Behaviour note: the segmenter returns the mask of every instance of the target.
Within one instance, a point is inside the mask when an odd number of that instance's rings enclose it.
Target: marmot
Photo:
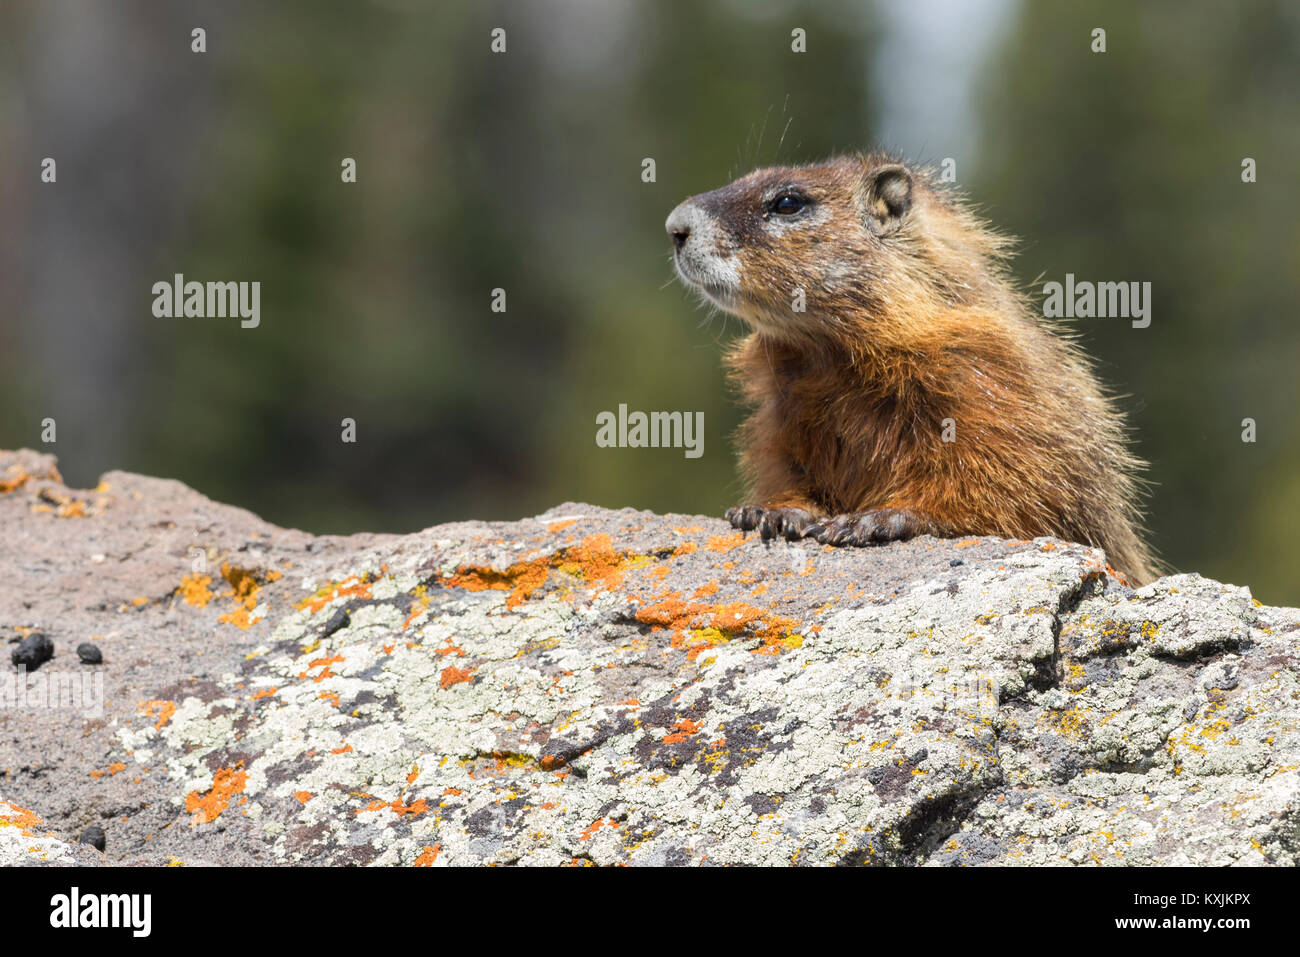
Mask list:
[[[1100,547],[1133,585],[1152,580],[1158,567],[1137,531],[1140,462],[1126,449],[1124,421],[1075,342],[1052,332],[1011,284],[1004,264],[1010,242],[979,219],[927,172],[881,154],[837,158],[818,165],[762,169],[682,203],[666,219],[677,274],[714,304],[753,328],[725,357],[732,378],[754,410],[741,432],[742,462],[754,503],[726,512],[733,527],[793,539],[807,536],[829,545],[864,545],[924,535],[1050,536]]]

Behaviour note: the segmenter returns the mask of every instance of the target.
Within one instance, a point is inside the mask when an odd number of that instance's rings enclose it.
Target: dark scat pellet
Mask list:
[[[950,567],[956,567],[964,564],[964,560],[959,558],[955,558],[950,561]]]
[[[106,842],[106,835],[104,830],[98,826],[90,826],[81,835],[79,839],[79,843],[87,844],[102,852],[105,850]]]
[[[12,653],[11,658],[13,664],[17,667],[21,666],[26,667],[29,671],[37,669],[43,663],[53,657],[54,649],[52,641],[42,633],[36,632],[27,636]]]
[[[83,663],[93,665],[102,663],[103,659],[100,649],[95,645],[91,643],[82,643],[77,647],[76,651],[80,659]]]
[[[346,610],[341,608],[335,612],[325,627],[321,637],[325,638],[330,636],[345,627],[350,623],[350,616]]]

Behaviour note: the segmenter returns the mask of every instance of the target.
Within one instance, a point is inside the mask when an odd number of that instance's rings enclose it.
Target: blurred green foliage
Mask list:
[[[874,105],[891,92],[870,68],[887,35],[872,10],[853,3],[778,3],[779,15],[754,14],[745,4],[653,0],[605,5],[499,3],[361,4],[301,2],[234,6],[201,64],[212,82],[199,138],[187,155],[176,232],[141,264],[139,304],[128,311],[131,363],[120,379],[131,412],[111,460],[90,461],[65,441],[56,448],[66,475],[87,485],[109,467],[170,476],[278,522],[320,532],[407,531],[458,518],[518,518],[567,500],[717,515],[740,494],[730,437],[741,416],[723,382],[719,354],[738,324],[702,310],[672,278],[663,220],[674,204],[757,165],[804,161],[876,144]],[[1015,12],[976,97],[981,151],[958,168],[966,191],[998,226],[1025,239],[1015,270],[1023,283],[1077,277],[1154,283],[1153,325],[1142,331],[1116,320],[1081,321],[1077,328],[1131,414],[1139,449],[1152,463],[1151,525],[1158,548],[1174,566],[1253,586],[1265,602],[1300,604],[1300,589],[1287,558],[1300,531],[1300,444],[1295,423],[1297,347],[1297,20],[1281,1],[1240,4],[1229,14],[1207,3],[1118,3],[1026,4]],[[262,326],[247,332],[231,322],[153,319],[147,288],[179,271],[189,278],[262,281]],[[595,416],[618,408],[705,412],[705,456],[694,461],[671,449],[597,449]],[[37,446],[43,374],[0,335],[0,447]],[[790,53],[790,23],[808,30],[810,53]],[[1108,53],[1089,53],[1089,29],[1107,27]],[[341,158],[356,157],[359,183],[339,183]],[[1257,158],[1260,183],[1240,183],[1240,160]],[[490,54],[489,32],[505,26],[509,52]],[[1260,422],[1257,445],[1239,441],[1244,416]],[[339,441],[344,416],[358,422],[356,445]],[[509,296],[505,314],[488,308],[495,287]],[[641,182],[644,157],[656,159],[657,182]]]

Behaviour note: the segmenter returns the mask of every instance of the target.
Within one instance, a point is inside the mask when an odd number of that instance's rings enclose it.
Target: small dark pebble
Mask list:
[[[322,637],[329,637],[350,624],[350,614],[344,609],[340,608],[334,614],[325,626]]]
[[[29,670],[36,670],[43,663],[53,657],[54,649],[52,641],[42,633],[34,632],[23,639],[17,648],[12,652],[11,659],[15,667],[24,666]]]
[[[76,650],[79,657],[83,663],[93,665],[102,663],[103,659],[101,651],[96,645],[87,642],[79,645]]]
[[[964,564],[964,560],[959,558],[955,558],[950,561],[950,567],[956,567]]]
[[[104,830],[98,826],[90,826],[81,835],[79,839],[79,843],[88,844],[102,852],[105,850],[106,842],[106,835]]]

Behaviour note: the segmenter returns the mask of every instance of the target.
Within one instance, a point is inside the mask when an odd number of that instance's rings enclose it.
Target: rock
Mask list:
[[[84,866],[104,866],[105,858],[86,845],[60,839],[39,816],[29,809],[0,799],[0,866],[32,865],[41,866],[65,865]]]
[[[42,664],[53,657],[54,649],[52,641],[45,635],[39,632],[33,632],[22,639],[17,648],[12,651],[11,658],[12,664],[16,667],[24,667],[29,671],[35,671]]]
[[[339,608],[332,616],[324,628],[321,634],[321,638],[328,638],[347,626],[350,622],[350,616],[347,609]]]
[[[100,851],[104,851],[106,846],[106,836],[102,827],[96,826],[87,827],[79,839],[79,843],[90,845]]]
[[[79,645],[76,650],[80,659],[83,663],[93,665],[102,663],[103,659],[100,649],[92,643],[86,642]]]
[[[1052,540],[920,539],[878,548],[840,549],[739,535],[718,519],[567,505],[516,523],[453,523],[410,535],[313,536],[273,526],[172,482],[109,472],[94,493],[64,489],[50,458],[26,452],[0,454],[0,473],[30,476],[0,498],[0,621],[42,621],[82,633],[127,635],[113,668],[83,672],[103,683],[99,717],[88,702],[31,715],[0,708],[1,766],[42,765],[44,776],[8,776],[2,797],[57,822],[102,812],[115,819],[114,863],[470,865],[474,864],[1295,864],[1300,861],[1300,610],[1260,606],[1246,589],[1181,574],[1132,591],[1093,549]],[[33,506],[53,497],[87,503],[69,517]],[[67,851],[45,845],[53,861],[72,863]],[[23,851],[0,844],[0,863]]]

